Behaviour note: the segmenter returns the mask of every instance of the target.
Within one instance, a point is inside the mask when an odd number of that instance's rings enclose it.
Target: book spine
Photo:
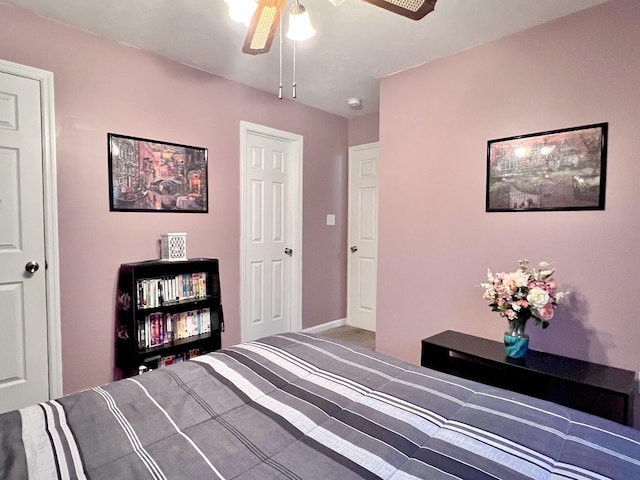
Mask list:
[[[172,315],[167,313],[166,316],[165,320],[166,328],[166,332],[165,343],[168,343],[173,341],[173,334]]]
[[[194,334],[194,324],[195,316],[193,311],[189,311],[188,313],[187,311],[187,336],[193,336]]]
[[[156,314],[152,314],[151,317],[151,330],[152,328],[150,346],[153,347],[157,345],[158,330],[157,329],[157,318]]]
[[[179,313],[178,315],[176,329],[176,334],[178,339],[180,339],[184,338],[184,313]]]
[[[203,325],[204,333],[207,333],[211,331],[210,310],[209,308],[205,308],[203,312],[204,314]]]
[[[142,281],[143,293],[142,297],[143,299],[142,306],[143,308],[147,307],[148,301],[148,285],[146,280],[144,280]]]
[[[137,308],[141,308],[143,305],[143,292],[142,283],[141,281],[137,281],[137,287],[136,289],[137,293],[136,304]]]

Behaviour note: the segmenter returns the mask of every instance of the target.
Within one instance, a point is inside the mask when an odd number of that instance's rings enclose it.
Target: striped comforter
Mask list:
[[[640,431],[552,404],[418,367],[373,352],[307,334],[286,334],[240,345],[168,367],[0,416],[0,479],[52,479],[59,478],[124,479],[341,479],[378,478],[398,480],[420,479],[640,479]]]

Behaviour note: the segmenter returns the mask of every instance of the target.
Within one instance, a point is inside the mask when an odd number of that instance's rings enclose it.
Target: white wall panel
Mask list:
[[[251,149],[251,167],[255,169],[264,170],[264,149],[259,147],[253,146]]]
[[[12,130],[18,130],[18,104],[16,95],[4,92],[0,92],[0,128]]]
[[[1,315],[2,321],[2,329],[1,334],[3,341],[0,350],[0,385],[4,385],[26,379],[25,364],[25,354],[26,350],[24,330],[22,326],[23,313],[23,291],[22,284],[2,284],[0,287],[0,305],[2,305],[2,311]]]
[[[284,187],[283,183],[277,182],[272,182],[272,199],[271,206],[272,210],[271,214],[272,228],[272,241],[280,243],[284,242]]]
[[[279,321],[283,319],[284,297],[284,266],[282,260],[276,260],[272,262],[272,279],[271,283],[272,295],[272,301],[271,305],[272,311],[272,321]]]
[[[264,287],[265,289],[264,280],[264,266],[263,262],[252,262],[250,269],[251,296],[250,301],[251,308],[250,321],[253,324],[263,323],[264,319]]]
[[[264,243],[264,181],[255,179],[251,181],[251,241],[254,243]]]
[[[7,148],[0,148],[0,250],[15,250],[21,248],[21,236],[19,203],[20,185],[18,162],[18,154],[16,150]]]
[[[361,240],[375,240],[377,229],[377,224],[376,220],[377,216],[377,188],[373,187],[369,187],[360,189],[360,215],[359,238]]]
[[[375,259],[361,257],[359,263],[360,282],[359,285],[359,307],[360,309],[372,311],[375,307],[375,291],[372,289],[375,283],[370,281],[376,273],[376,263]]]
[[[275,172],[284,173],[285,157],[285,153],[281,151],[275,150],[272,153],[272,168]]]

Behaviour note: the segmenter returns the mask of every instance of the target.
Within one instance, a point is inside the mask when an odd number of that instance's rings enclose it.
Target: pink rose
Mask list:
[[[543,320],[549,320],[553,317],[554,313],[554,309],[552,304],[548,303],[538,310]]]
[[[535,281],[530,281],[528,285],[529,290],[531,290],[535,288],[537,288],[546,292],[549,293],[550,289],[550,285],[545,282]]]
[[[518,305],[523,308],[527,308],[529,305],[529,304],[526,299],[521,299],[518,301]]]

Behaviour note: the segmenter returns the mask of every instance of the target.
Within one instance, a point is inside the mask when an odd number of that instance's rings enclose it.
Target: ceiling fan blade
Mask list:
[[[414,20],[419,20],[434,10],[437,0],[363,0],[366,2],[380,7],[391,12],[401,15]]]
[[[280,23],[282,12],[287,0],[259,0],[258,6],[252,17],[251,23],[247,34],[245,40],[242,51],[249,54],[255,55],[268,52],[271,46],[274,37]]]

